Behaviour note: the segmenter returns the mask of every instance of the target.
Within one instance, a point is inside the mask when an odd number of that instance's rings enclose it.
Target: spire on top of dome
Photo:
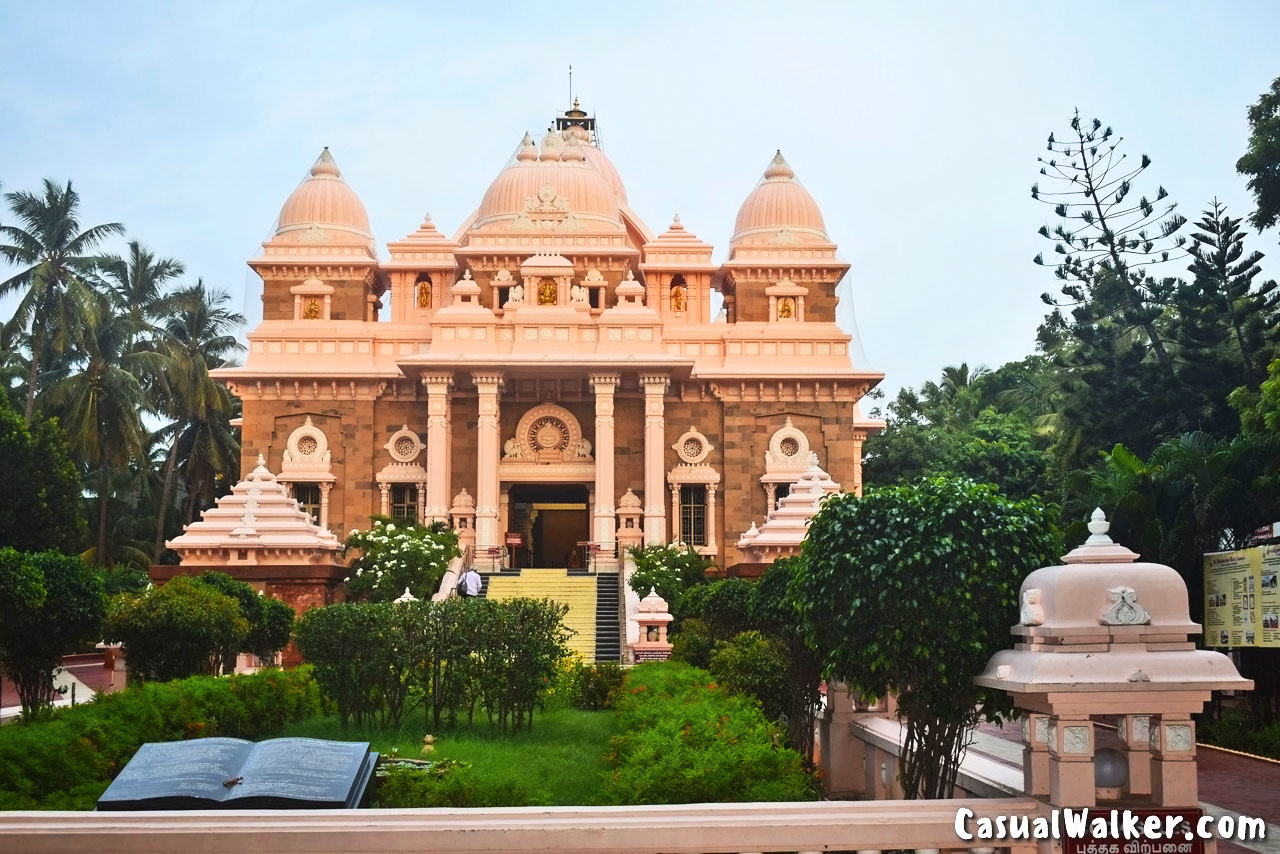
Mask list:
[[[582,149],[582,145],[577,137],[570,135],[567,140],[561,154],[561,160],[568,162],[580,162],[585,161],[585,155]]]
[[[326,145],[309,172],[313,176],[327,175],[339,178],[341,177],[341,173],[328,147]]]
[[[781,179],[794,180],[795,174],[783,156],[779,148],[763,175],[766,180],[776,180]]]
[[[560,160],[565,141],[561,133],[554,131],[548,131],[542,141],[540,160],[545,161]]]
[[[524,162],[537,160],[538,155],[537,148],[530,134],[526,132],[522,140],[520,148],[516,156],[517,161]]]

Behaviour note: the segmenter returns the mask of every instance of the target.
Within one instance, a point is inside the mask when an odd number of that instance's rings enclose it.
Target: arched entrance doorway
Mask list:
[[[524,534],[524,546],[513,550],[511,557],[513,567],[582,569],[586,564],[587,555],[579,544],[589,540],[588,489],[583,484],[512,484],[509,488],[510,531]]]

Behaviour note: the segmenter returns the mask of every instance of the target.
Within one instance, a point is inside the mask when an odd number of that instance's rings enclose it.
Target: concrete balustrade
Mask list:
[[[105,854],[170,854],[179,851],[213,854],[266,850],[276,854],[373,854],[377,852],[458,852],[462,854],[660,854],[701,854],[705,852],[788,852],[850,850],[874,854],[886,849],[914,849],[923,852],[970,850],[989,854],[992,848],[964,847],[955,832],[956,812],[962,807],[974,810],[974,817],[1035,816],[1047,807],[1028,798],[895,802],[827,802],[610,807],[374,810],[148,812],[0,812],[0,850],[41,854],[79,850]],[[1013,854],[1030,854],[1034,842],[1003,849]]]

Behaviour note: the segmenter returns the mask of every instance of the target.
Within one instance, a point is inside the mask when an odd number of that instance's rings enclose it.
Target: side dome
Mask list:
[[[821,211],[811,196],[796,179],[793,171],[779,150],[763,174],[762,180],[748,196],[739,210],[731,243],[788,242],[829,243]]]
[[[591,162],[596,152],[573,137],[565,138],[553,131],[543,141],[541,154],[527,134],[514,161],[501,172],[487,190],[481,202],[472,227],[478,230],[504,222],[517,231],[538,229],[543,222],[561,222],[571,216],[585,229],[605,226],[609,231],[622,229],[619,198],[610,180]]]
[[[305,179],[284,203],[278,219],[275,233],[277,237],[298,233],[298,239],[315,228],[338,238],[344,234],[360,238],[362,242],[371,242],[373,238],[366,209],[354,191],[342,177],[334,159],[326,146]]]

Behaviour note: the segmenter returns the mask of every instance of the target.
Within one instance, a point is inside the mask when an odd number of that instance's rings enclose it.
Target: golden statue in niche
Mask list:
[[[431,283],[425,280],[418,283],[417,288],[417,304],[419,308],[426,309],[431,307]]]
[[[553,305],[557,304],[557,287],[555,282],[550,279],[544,279],[539,286],[538,291],[538,305]]]
[[[795,302],[793,297],[784,297],[778,301],[777,313],[779,319],[789,319],[795,316]]]
[[[320,304],[318,300],[313,298],[308,302],[304,312],[305,319],[314,320],[320,318],[321,314]]]
[[[685,309],[685,302],[686,296],[685,287],[677,285],[671,289],[671,307],[674,312],[683,312]]]

